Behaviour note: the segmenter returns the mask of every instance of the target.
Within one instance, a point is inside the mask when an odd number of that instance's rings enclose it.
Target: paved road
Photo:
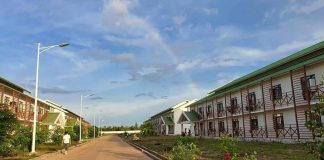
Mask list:
[[[56,154],[49,157],[45,157],[41,159],[48,160],[148,160],[152,159],[150,158],[143,153],[137,150],[123,141],[122,142],[121,138],[115,135],[109,135],[97,139],[90,142],[79,147],[74,148],[66,155],[60,154]]]

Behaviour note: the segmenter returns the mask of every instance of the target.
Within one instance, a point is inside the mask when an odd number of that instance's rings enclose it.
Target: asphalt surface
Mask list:
[[[49,156],[43,156],[38,160],[148,160],[152,159],[150,158],[143,153],[138,150],[137,150],[125,142],[119,137],[115,135],[108,135],[91,141],[86,144],[82,145],[83,146],[76,147],[70,150],[69,151],[67,155],[65,155],[61,153],[52,154]]]

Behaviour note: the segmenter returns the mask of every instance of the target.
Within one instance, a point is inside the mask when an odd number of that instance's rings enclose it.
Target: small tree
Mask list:
[[[173,147],[172,151],[171,151],[169,156],[168,157],[169,160],[194,160],[198,159],[201,154],[201,151],[197,148],[195,144],[193,143],[184,144],[180,141],[175,147]]]
[[[51,138],[54,143],[58,145],[62,143],[62,141],[64,133],[64,129],[60,128],[61,127],[56,127],[53,131]]]
[[[32,129],[33,128],[29,127],[20,126],[15,132],[15,134],[13,138],[13,146],[18,149],[23,150],[21,151],[30,150],[31,148],[31,144],[32,138],[31,140],[32,133]]]
[[[317,137],[323,138],[324,136],[324,127],[319,120],[320,120],[320,117],[324,115],[324,96],[318,96],[317,98],[319,102],[309,113],[311,118],[310,120],[306,122],[305,126],[312,131],[314,136]],[[311,151],[311,153],[315,154],[319,159],[324,159],[324,142],[322,141],[318,141],[314,143],[309,143],[308,145]],[[323,80],[320,85],[321,86],[323,86]],[[324,75],[322,75],[322,79],[324,79]]]
[[[2,104],[1,106],[0,113],[0,156],[7,156],[14,155],[16,151],[13,144],[14,131],[19,127],[19,123],[17,118],[16,117],[8,108],[9,107]]]
[[[153,124],[150,122],[145,122],[141,125],[140,130],[141,128],[141,134],[144,136],[152,136],[156,135],[155,131],[154,130]]]

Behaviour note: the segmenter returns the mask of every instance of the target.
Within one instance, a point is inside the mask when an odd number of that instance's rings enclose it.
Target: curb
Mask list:
[[[135,143],[129,141],[122,138],[125,142],[132,146],[136,149],[142,152],[147,155],[151,158],[155,160],[166,160],[168,159],[164,156],[160,154],[145,147],[139,145]]]

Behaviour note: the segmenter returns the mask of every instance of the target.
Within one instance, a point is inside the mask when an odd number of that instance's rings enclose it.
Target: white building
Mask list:
[[[178,121],[183,111],[187,111],[187,107],[193,103],[197,101],[198,100],[187,100],[182,102],[159,113],[151,117],[150,120],[152,123],[154,127],[156,132],[160,135],[181,135],[182,132],[189,131],[190,125],[191,124],[178,124]]]

